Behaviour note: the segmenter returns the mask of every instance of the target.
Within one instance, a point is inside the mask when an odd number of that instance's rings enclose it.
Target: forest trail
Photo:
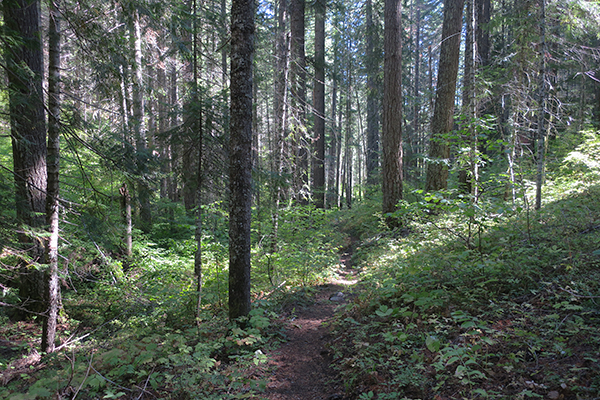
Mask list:
[[[348,263],[351,257],[351,249],[341,256],[340,262],[342,266],[340,277],[316,288],[313,303],[294,312],[285,319],[285,330],[288,341],[280,347],[272,351],[269,355],[269,367],[274,371],[267,381],[267,390],[261,397],[270,400],[344,400],[344,388],[341,383],[335,381],[336,375],[335,371],[330,367],[331,357],[326,347],[326,343],[331,340],[327,322],[331,319],[336,308],[347,301],[350,286],[356,283],[354,276],[355,272]],[[340,292],[344,296],[337,296]]]

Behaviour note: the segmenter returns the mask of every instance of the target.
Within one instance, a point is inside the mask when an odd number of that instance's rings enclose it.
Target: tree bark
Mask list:
[[[419,150],[420,124],[420,74],[421,52],[420,40],[421,30],[421,7],[418,1],[415,7],[415,47],[414,51],[415,55],[414,67],[414,71],[412,119],[412,131],[408,139],[406,156],[405,154],[407,175],[415,179],[419,174],[417,166],[418,161],[417,154]]]
[[[202,222],[203,214],[202,205],[203,201],[202,196],[202,189],[203,181],[202,177],[203,145],[204,134],[203,125],[203,106],[200,97],[198,82],[199,77],[198,42],[198,31],[197,0],[192,0],[192,47],[193,57],[192,108],[195,112],[189,118],[193,118],[191,126],[193,127],[192,137],[197,137],[197,144],[198,148],[197,155],[196,191],[195,195],[196,221],[195,237],[197,246],[195,254],[194,265],[194,271],[196,276],[197,304],[195,315],[197,324],[200,324],[200,315],[202,299],[203,278],[202,263],[202,245],[203,227]]]
[[[402,13],[402,4],[400,0],[385,0],[384,53],[384,87],[383,110],[383,128],[382,132],[383,144],[382,185],[383,200],[382,209],[384,214],[393,213],[402,197],[403,184],[402,173],[402,53],[402,27],[401,23]],[[398,222],[388,218],[389,223],[395,224]]]
[[[60,84],[61,76],[60,72],[61,66],[60,25],[59,0],[49,0],[49,26],[48,51],[49,55],[48,78],[48,125],[47,168],[46,219],[50,235],[46,245],[46,261],[48,268],[46,275],[46,286],[45,297],[47,310],[44,317],[43,322],[41,349],[48,353],[53,352],[55,348],[56,327],[60,301],[60,290],[58,276],[58,249],[59,227],[59,172],[60,150],[60,118],[61,100],[60,95],[61,91]]]
[[[431,125],[432,135],[430,141],[425,190],[432,191],[446,189],[448,182],[448,166],[450,155],[450,150],[447,135],[452,131],[453,123],[454,103],[459,62],[460,44],[464,0],[447,0],[444,4],[444,16],[436,92],[436,100]]]
[[[474,120],[476,116],[475,93],[476,55],[476,43],[475,39],[476,17],[474,4],[475,0],[466,0],[466,13],[465,18],[466,26],[464,60],[463,88],[462,99],[462,112],[464,117],[462,131],[465,132],[462,137],[461,148],[468,148],[468,154],[461,154],[459,177],[459,189],[462,193],[471,194],[473,190],[473,179],[475,176],[476,166],[474,154],[476,150],[476,140]]]
[[[352,76],[352,64],[350,60],[348,60],[347,71],[347,85],[345,103],[346,101],[345,120],[344,157],[344,174],[345,178],[343,183],[344,187],[343,193],[346,205],[349,210],[352,206],[353,182],[353,150],[352,145],[354,141],[352,127]]]
[[[367,134],[366,157],[366,179],[367,185],[372,186],[376,185],[378,181],[379,153],[379,131],[380,127],[379,108],[379,92],[378,77],[380,64],[379,59],[376,55],[375,46],[379,42],[376,27],[373,21],[373,17],[372,0],[367,0],[366,5],[366,51],[367,93]]]
[[[134,55],[132,95],[132,103],[134,134],[136,147],[138,182],[137,181],[138,193],[138,197],[140,205],[139,226],[142,231],[147,233],[151,230],[152,224],[152,215],[150,207],[150,189],[147,181],[145,175],[148,160],[147,147],[147,128],[144,115],[145,103],[143,91],[143,71],[142,34],[141,23],[139,12],[135,10],[132,17],[131,38]]]
[[[124,240],[125,238],[125,254],[128,258],[132,256],[132,218],[131,203],[131,199],[127,184],[124,182],[120,189],[121,203],[121,207],[123,222],[125,229]]]
[[[315,75],[313,99],[314,117],[314,133],[313,184],[312,191],[314,204],[318,208],[324,208],[325,204],[325,96],[325,13],[326,11],[325,0],[316,0],[315,6]]]
[[[231,26],[230,115],[231,119],[230,130],[230,197],[229,236],[229,319],[234,320],[248,314],[251,308],[250,295],[250,232],[252,189],[251,174],[252,118],[252,96],[253,78],[252,67],[254,51],[254,0],[233,0],[231,8]]]
[[[539,81],[539,89],[538,102],[539,104],[537,134],[537,161],[536,190],[535,209],[538,210],[541,208],[542,196],[542,188],[544,179],[545,157],[545,145],[546,135],[545,128],[547,91],[546,88],[546,55],[547,51],[546,34],[546,23],[545,6],[546,0],[541,0],[540,21],[539,25],[540,29],[541,43]]]
[[[336,120],[338,89],[337,77],[334,72],[333,81],[333,85],[331,97],[332,104],[331,109],[331,137],[329,149],[329,162],[327,207],[330,208],[339,206],[339,199],[338,195],[339,191],[339,156],[338,149],[339,135]]]
[[[281,201],[284,196],[283,187],[287,185],[283,177],[283,165],[284,149],[287,121],[287,88],[289,65],[289,37],[286,30],[286,23],[288,19],[287,0],[279,0],[278,5],[277,35],[276,50],[276,65],[274,81],[274,92],[275,136],[273,140],[272,174],[271,193],[273,205],[273,211],[271,217],[273,226],[271,237],[271,252],[274,253],[278,251],[279,207]]]
[[[46,123],[42,88],[43,60],[41,37],[40,4],[39,0],[4,0],[2,4],[4,15],[4,34],[13,39],[5,42],[4,51],[8,81],[9,106],[15,187],[16,215],[19,222],[28,227],[41,227],[45,221],[47,173],[46,166],[47,149],[46,138]],[[44,276],[43,272],[23,267],[19,288],[19,296],[25,303],[23,307],[29,311],[40,313],[46,311],[44,299]],[[33,261],[41,261],[44,254],[44,247],[42,241],[21,231],[18,238],[24,247],[30,249],[28,254]],[[27,318],[24,313],[20,318]]]
[[[291,74],[292,116],[293,144],[294,149],[293,180],[294,197],[301,204],[307,204],[308,200],[307,192],[308,184],[308,159],[306,121],[306,67],[305,44],[305,0],[290,0],[290,7],[291,54]]]

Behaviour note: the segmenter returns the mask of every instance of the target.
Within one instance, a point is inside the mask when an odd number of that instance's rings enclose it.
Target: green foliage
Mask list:
[[[545,396],[553,390],[567,397],[593,398],[600,389],[593,371],[600,368],[598,351],[600,320],[597,315],[595,300],[599,292],[598,223],[600,219],[600,187],[587,184],[595,172],[589,165],[576,167],[572,151],[558,170],[548,171],[561,177],[547,184],[545,207],[537,214],[529,210],[523,198],[514,206],[497,198],[485,196],[475,205],[470,198],[453,192],[435,193],[411,192],[410,201],[403,202],[397,214],[410,234],[400,237],[384,232],[361,243],[352,259],[362,270],[361,294],[354,302],[346,306],[335,322],[334,364],[352,392],[362,398],[425,398],[446,397],[507,399]],[[588,160],[595,160],[595,138],[592,134],[577,150]],[[401,379],[403,371],[411,371],[411,380]],[[586,360],[575,367],[572,362],[574,358]],[[500,386],[498,381],[514,383]]]
[[[600,136],[599,132],[589,131],[584,133],[585,141],[567,154],[563,160],[559,170],[562,177],[579,180],[583,182],[597,182],[600,175],[600,146]]]
[[[279,216],[279,227],[276,239],[271,231],[257,240],[258,244],[253,251],[254,259],[253,263],[254,273],[253,279],[257,280],[259,285],[278,285],[284,281],[290,286],[305,286],[324,281],[327,277],[331,275],[334,267],[338,264],[338,252],[344,242],[344,234],[337,229],[332,222],[338,211],[317,209],[313,206],[295,206],[280,210]],[[272,251],[275,244],[277,251]]]

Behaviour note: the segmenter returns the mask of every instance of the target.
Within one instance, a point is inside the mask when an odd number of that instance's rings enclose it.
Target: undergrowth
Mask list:
[[[229,323],[227,315],[227,217],[218,203],[204,209],[204,235],[202,244],[203,284],[199,315],[197,319],[198,295],[193,262],[196,249],[193,220],[157,222],[148,236],[136,231],[132,258],[126,259],[91,234],[72,234],[73,239],[60,248],[67,261],[61,264],[63,303],[59,325],[60,351],[40,357],[35,348],[39,347],[40,327],[35,318],[27,323],[13,323],[3,314],[0,329],[0,368],[1,374],[0,398],[13,400],[61,398],[78,399],[126,399],[145,398],[168,399],[216,399],[259,398],[266,386],[263,376],[268,376],[266,352],[284,338],[276,312],[309,303],[312,286],[321,283],[333,274],[338,250],[345,242],[343,234],[333,228],[334,211],[320,211],[310,207],[291,208],[281,211],[277,254],[268,254],[268,234],[261,234],[258,220],[253,224],[253,309],[246,320]],[[10,301],[14,289],[9,288],[1,300]],[[64,229],[91,229],[92,223]],[[5,266],[12,262],[6,253],[2,259]]]
[[[469,199],[447,193],[431,194],[415,193],[423,200],[405,204],[398,214],[410,234],[399,237],[392,232],[365,239],[355,253],[354,264],[362,269],[361,295],[339,314],[334,325],[336,338],[331,345],[334,361],[349,394],[362,399],[513,399],[536,398],[567,399],[595,399],[600,397],[600,287],[600,187],[567,180],[548,184],[547,200],[541,212],[530,211],[522,201],[521,207],[490,200],[473,205]]]

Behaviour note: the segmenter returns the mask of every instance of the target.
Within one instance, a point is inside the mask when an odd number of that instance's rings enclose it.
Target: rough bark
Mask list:
[[[167,178],[168,194],[169,197],[172,202],[178,202],[178,195],[177,182],[174,178],[174,174],[177,166],[177,156],[178,148],[174,145],[172,137],[169,137],[168,154],[169,154],[168,161],[168,168],[170,172]],[[178,74],[175,61],[171,61],[169,68],[169,103],[174,110],[177,107],[179,95],[178,90]],[[170,126],[175,127],[178,122],[178,113],[172,111],[170,121]]]
[[[314,134],[313,183],[312,192],[314,204],[318,208],[324,208],[325,204],[325,96],[325,4],[325,0],[316,0],[315,7],[315,74],[313,98],[314,120]]]
[[[337,78],[334,72],[333,85],[331,99],[332,103],[331,108],[331,139],[329,149],[329,165],[327,199],[327,204],[328,208],[339,206],[339,200],[338,196],[339,190],[339,162],[338,149],[339,135],[336,122],[337,102],[338,93],[337,82]]]
[[[407,175],[414,179],[418,173],[417,162],[417,153],[419,152],[420,124],[420,75],[421,53],[421,42],[420,38],[421,32],[421,8],[419,4],[415,4],[415,10],[415,49],[414,72],[412,116],[412,128],[408,139],[406,156],[405,154]]]
[[[462,139],[461,148],[468,148],[468,154],[462,154],[461,167],[459,173],[459,189],[462,193],[471,194],[473,189],[473,178],[475,174],[476,163],[473,162],[476,143],[474,120],[476,116],[475,103],[475,91],[476,55],[476,43],[475,39],[476,19],[474,0],[466,0],[466,10],[465,19],[466,27],[465,38],[464,65],[463,83],[462,104],[462,113],[464,118],[462,130],[464,133]]]
[[[233,320],[248,314],[251,306],[250,297],[250,232],[252,189],[251,174],[252,118],[252,94],[253,80],[252,67],[254,51],[254,0],[233,0],[231,8],[231,39],[230,102],[230,194],[229,237],[229,318]]]
[[[198,87],[199,69],[198,50],[197,1],[193,0],[192,5],[192,12],[193,20],[192,25],[193,45],[192,49],[193,55],[193,66],[192,99],[194,112],[192,125],[193,129],[192,135],[198,138],[196,186],[195,200],[196,214],[196,222],[195,237],[197,246],[195,254],[194,265],[194,271],[196,276],[197,304],[195,316],[197,323],[200,323],[200,315],[202,299],[203,278],[202,263],[202,243],[203,227],[202,222],[203,214],[202,205],[203,201],[202,194],[203,178],[202,180],[203,144],[204,134],[203,127],[203,108]]]
[[[398,203],[402,198],[403,181],[402,176],[402,54],[401,30],[402,6],[401,0],[385,0],[384,50],[384,82],[382,147],[383,152],[382,175],[382,186],[383,200],[382,209],[385,214],[394,212],[397,208]]]
[[[47,172],[46,167],[47,146],[46,141],[46,127],[42,88],[43,58],[41,39],[40,4],[39,0],[4,0],[2,4],[4,15],[4,34],[13,39],[5,42],[4,51],[8,84],[9,106],[15,187],[16,215],[19,222],[28,227],[41,227],[45,222]],[[26,310],[34,312],[45,312],[44,297],[44,276],[43,272],[23,266],[19,284],[19,294]],[[19,239],[25,248],[29,249],[28,255],[34,261],[41,261],[44,254],[44,247],[40,239],[21,232]],[[25,318],[29,315],[22,314],[18,318]]]
[[[376,27],[373,21],[373,17],[372,0],[367,0],[366,5],[366,50],[367,88],[367,134],[366,157],[366,177],[367,185],[376,185],[378,181],[379,153],[379,131],[380,127],[379,106],[379,93],[378,76],[380,67],[378,58],[375,51],[375,45],[379,42]]]
[[[137,171],[139,175],[137,187],[140,206],[139,226],[142,231],[148,233],[152,226],[152,215],[150,207],[150,189],[144,175],[146,171],[148,158],[147,151],[147,128],[144,115],[145,103],[143,89],[143,70],[142,35],[141,22],[139,13],[136,9],[133,14],[133,19],[131,29],[131,38],[134,55],[132,94],[133,123],[137,157]]]
[[[475,33],[476,39],[478,57],[477,62],[484,67],[490,64],[490,47],[491,47],[488,23],[489,24],[491,17],[491,0],[475,0],[475,2],[477,21]]]
[[[346,89],[345,108],[345,126],[344,149],[344,171],[343,190],[342,190],[347,208],[350,209],[352,205],[353,181],[353,151],[352,144],[354,140],[352,126],[352,69],[351,62],[348,62],[346,74],[347,72],[348,84]]]
[[[440,49],[440,54],[434,111],[431,124],[432,135],[430,141],[425,190],[432,191],[446,189],[448,182],[448,167],[450,151],[447,135],[451,132],[453,124],[455,93],[459,63],[460,43],[464,0],[447,0],[444,4],[444,18],[442,30],[442,41]]]
[[[61,101],[60,96],[61,62],[59,0],[49,0],[49,24],[48,47],[49,59],[48,72],[48,134],[47,157],[46,221],[50,235],[46,245],[46,263],[47,263],[45,299],[47,309],[43,321],[41,349],[48,353],[53,352],[55,348],[56,327],[60,301],[60,290],[58,276],[58,249],[59,227],[59,172],[60,150],[60,115]]]
[[[293,186],[295,199],[301,204],[307,204],[308,200],[307,192],[308,184],[308,159],[306,121],[306,67],[305,44],[305,0],[290,0],[290,7],[291,54],[291,79],[292,109],[293,149],[294,156],[293,171]]]
[[[281,201],[284,196],[283,189],[286,185],[283,178],[283,165],[284,149],[287,121],[287,88],[289,65],[289,37],[286,30],[286,24],[288,19],[287,0],[279,0],[278,5],[277,38],[275,53],[276,64],[274,84],[274,90],[275,94],[274,99],[275,135],[273,142],[272,173],[271,194],[273,205],[273,211],[271,216],[273,226],[271,240],[271,252],[275,253],[278,249],[279,207]]]
[[[121,203],[121,207],[123,222],[125,229],[124,235],[125,247],[125,254],[128,258],[132,256],[132,218],[131,203],[131,199],[127,184],[124,182],[120,189]]]
[[[546,32],[546,23],[545,6],[546,0],[541,0],[540,21],[539,25],[540,29],[541,45],[539,80],[539,88],[538,101],[539,105],[537,135],[537,162],[536,189],[535,210],[541,209],[542,195],[542,189],[544,178],[545,156],[545,146],[546,134],[545,129],[547,91],[546,84],[546,62],[545,58],[547,53]]]

